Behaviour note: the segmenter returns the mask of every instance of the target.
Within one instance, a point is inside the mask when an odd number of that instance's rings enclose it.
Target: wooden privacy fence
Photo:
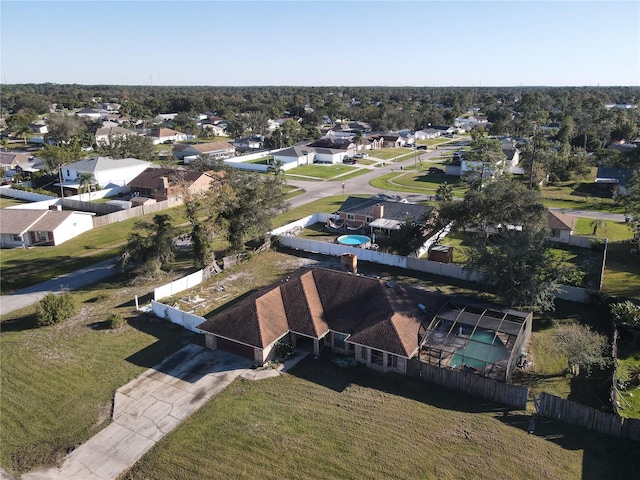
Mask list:
[[[554,396],[543,392],[541,394],[539,403],[537,406],[538,414],[573,425],[586,428],[621,439],[627,439],[640,441],[640,420],[624,418],[612,413],[602,412],[596,409]]]
[[[425,381],[429,382],[470,395],[506,405],[515,409],[525,410],[530,390],[526,387],[499,382],[494,380],[477,375],[439,367],[430,365],[423,362],[418,362],[418,374]]]
[[[129,219],[135,217],[168,209],[182,204],[182,199],[170,199],[152,204],[135,207],[126,210],[122,210],[99,217],[94,217],[94,228]]]

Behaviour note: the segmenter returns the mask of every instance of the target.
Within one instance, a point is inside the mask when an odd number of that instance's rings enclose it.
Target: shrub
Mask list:
[[[112,313],[107,319],[105,323],[105,327],[108,329],[117,329],[121,327],[125,324],[125,321],[121,314],[117,313]]]
[[[70,317],[75,311],[75,304],[68,290],[63,289],[60,294],[49,293],[37,304],[37,322],[38,326],[46,326],[55,324]]]
[[[629,300],[628,301],[613,304],[611,307],[611,312],[614,319],[618,325],[629,328],[640,328],[640,307]]]
[[[285,359],[288,358],[292,356],[294,352],[294,350],[292,346],[286,343],[278,341],[275,346],[275,350],[276,354],[279,358]]]

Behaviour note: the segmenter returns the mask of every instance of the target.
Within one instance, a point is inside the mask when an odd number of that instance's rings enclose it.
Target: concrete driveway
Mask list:
[[[156,443],[240,375],[248,373],[251,361],[218,350],[214,351],[192,344],[183,348],[155,367],[148,370],[142,375],[117,390],[114,401],[113,422],[100,432],[65,457],[60,465],[31,472],[21,476],[25,480],[114,480],[139,459]]]

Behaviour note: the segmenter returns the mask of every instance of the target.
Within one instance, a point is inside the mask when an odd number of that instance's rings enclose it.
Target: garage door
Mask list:
[[[236,355],[253,360],[254,360],[254,351],[253,347],[248,346],[238,343],[223,338],[217,337],[217,348]]]

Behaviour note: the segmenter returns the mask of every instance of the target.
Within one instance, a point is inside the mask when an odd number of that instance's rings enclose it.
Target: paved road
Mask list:
[[[280,375],[300,361],[305,355],[298,355],[286,361],[283,369],[251,370],[252,361],[218,350],[209,350],[191,343],[116,391],[112,416],[113,422],[65,457],[59,465],[40,469],[23,475],[22,480],[113,480],[133,465],[160,440],[201,407],[211,398],[228,386],[238,375],[253,381]]]
[[[13,294],[0,296],[0,314],[6,314],[18,309],[26,307],[42,299],[47,293],[54,292],[60,292],[62,286],[71,290],[78,289],[90,284],[95,283],[111,276],[118,272],[118,267],[114,266],[115,259],[110,259],[88,267],[84,268],[38,284],[17,291]]]

